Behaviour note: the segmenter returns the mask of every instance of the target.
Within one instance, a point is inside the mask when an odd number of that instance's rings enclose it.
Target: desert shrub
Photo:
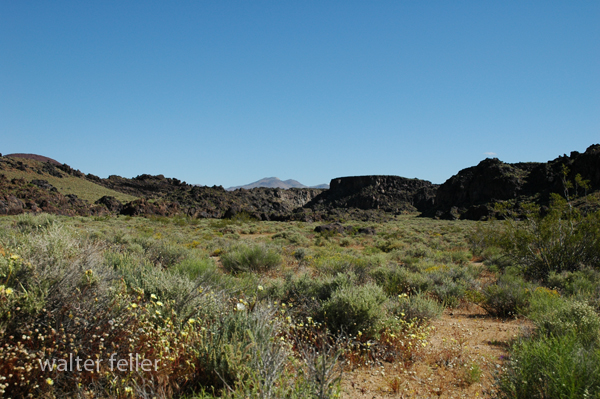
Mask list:
[[[310,242],[310,240],[299,232],[294,230],[287,230],[273,235],[272,238],[274,240],[281,239],[285,240],[294,245],[307,246]]]
[[[189,279],[193,281],[203,277],[209,274],[214,274],[216,270],[216,266],[214,261],[207,257],[191,257],[184,260],[172,267],[172,271],[185,276]]]
[[[457,250],[438,251],[434,254],[433,259],[438,262],[443,263],[452,263],[462,265],[467,265],[472,257],[472,255],[469,251],[462,249],[455,249]]]
[[[173,271],[161,269],[153,265],[144,259],[140,259],[131,255],[111,252],[105,252],[106,263],[119,273],[128,288],[135,292],[142,293],[147,300],[153,295],[164,302],[171,302],[174,309],[183,317],[191,317],[200,314],[209,318],[223,310],[219,291],[212,288],[217,287],[221,281],[214,272],[214,269],[207,269],[203,275],[198,274],[193,282],[188,276]]]
[[[577,296],[581,298],[587,297],[591,298],[600,296],[600,270],[589,268],[585,268],[579,271],[571,272],[567,271],[560,273],[551,272],[548,277],[547,284],[550,287],[560,290],[564,295],[571,296]]]
[[[354,244],[354,240],[348,237],[345,237],[340,240],[340,246],[343,247],[348,247]]]
[[[521,223],[508,220],[505,229],[496,240],[498,244],[515,263],[523,266],[523,272],[528,278],[546,280],[551,272],[560,273],[567,271],[576,271],[586,266],[598,268],[600,264],[600,212],[590,213],[586,215],[582,215],[568,203],[558,196],[554,196],[552,205],[546,215],[542,215],[537,209],[529,210],[527,220]]]
[[[436,282],[431,289],[431,291],[445,307],[455,308],[459,305],[460,301],[464,296],[466,291],[466,285],[462,282],[453,280],[445,275],[444,277]]]
[[[587,347],[573,334],[557,336],[543,336],[538,339],[529,339],[521,341],[512,347],[510,360],[507,365],[507,369],[500,378],[499,385],[499,397],[509,399],[583,398],[600,398],[600,349]]]
[[[438,318],[442,315],[444,308],[443,306],[433,299],[422,293],[417,293],[417,294],[409,296],[405,294],[400,295],[389,303],[388,308],[391,315],[407,320],[415,320],[420,324],[424,323],[432,319]]]
[[[597,343],[600,337],[600,318],[593,308],[587,304],[582,302],[556,297],[546,294],[544,299],[541,295],[535,295],[531,305],[531,313],[529,316],[534,322],[538,328],[539,333],[551,336],[559,336],[572,334],[584,343]]]
[[[282,261],[281,255],[277,249],[263,244],[249,244],[241,243],[229,248],[221,257],[222,264],[226,270],[234,274],[241,272],[248,272],[253,271],[258,272],[271,270],[279,266]]]
[[[185,247],[168,242],[165,240],[160,240],[156,241],[152,240],[147,242],[146,251],[146,258],[156,265],[166,268],[170,267],[180,262],[189,256],[190,251]]]
[[[528,306],[530,294],[529,285],[520,277],[509,274],[503,274],[498,281],[483,288],[482,292],[484,299],[480,305],[489,313],[494,316],[505,317],[517,314]]]
[[[358,275],[363,276],[370,267],[370,265],[366,258],[350,254],[334,253],[336,254],[325,254],[315,257],[312,264],[322,275],[335,275],[337,274],[351,271]]]
[[[465,267],[461,267],[441,265],[435,266],[425,270],[427,278],[432,282],[430,290],[439,300],[443,304],[448,307],[456,307],[464,296],[467,289],[472,286],[473,282],[472,275],[469,269]]]
[[[307,273],[296,277],[292,274],[287,274],[282,284],[275,283],[268,287],[265,293],[265,297],[273,298],[285,303],[293,303],[293,310],[289,311],[300,317],[317,317],[323,302],[328,300],[335,291],[353,286],[357,283],[357,279],[355,275],[351,273],[339,273],[335,276],[329,276],[317,279]]]
[[[431,285],[431,281],[423,273],[413,272],[402,266],[392,264],[385,267],[380,267],[376,269],[371,273],[371,277],[381,286],[382,286],[386,293],[391,296],[403,293],[411,294],[412,293],[424,292],[430,289]]]
[[[481,367],[476,363],[474,362],[469,365],[468,363],[463,366],[463,373],[462,379],[466,385],[471,385],[480,381],[483,374]]]
[[[500,251],[500,243],[502,235],[501,232],[505,226],[498,221],[487,221],[485,222],[478,222],[475,227],[467,236],[467,240],[469,243],[473,255],[482,257],[486,260]]]
[[[381,239],[376,241],[375,246],[377,248],[383,252],[388,253],[395,251],[402,250],[408,246],[404,242],[394,239]]]
[[[326,278],[321,281],[319,289],[316,293],[317,297],[322,301],[328,300],[333,294],[335,292],[341,289],[347,288],[358,285],[359,283],[358,277],[352,272],[347,272],[343,273],[337,273],[335,276]]]
[[[340,384],[343,371],[343,364],[341,360],[344,350],[348,345],[340,335],[334,339],[313,327],[309,328],[306,334],[295,337],[294,341],[299,353],[301,359],[305,367],[302,370],[300,384],[297,384],[298,388],[294,393],[300,397],[306,397],[316,399],[329,399],[338,398],[340,393]]]
[[[17,229],[21,232],[26,233],[43,229],[46,229],[52,225],[58,220],[57,216],[52,214],[42,213],[37,215],[30,213],[25,213],[20,215],[16,219],[16,225]]]
[[[26,397],[28,393],[41,398],[50,387],[42,382],[45,377],[37,361],[43,361],[45,356],[61,358],[69,351],[77,351],[83,356],[98,353],[97,342],[90,343],[86,338],[93,334],[104,333],[100,326],[108,326],[108,322],[121,307],[116,297],[118,279],[114,272],[104,264],[100,246],[93,242],[78,239],[72,231],[57,224],[51,224],[47,229],[33,230],[28,234],[20,236],[16,233],[12,236],[14,248],[0,251],[0,278],[4,284],[0,287],[0,343],[1,351],[0,373],[4,378],[4,394],[14,397]],[[75,376],[71,374],[62,379],[63,383],[70,378],[76,382],[84,382],[89,376]],[[41,348],[48,348],[46,352]]]
[[[360,331],[372,334],[376,332],[380,322],[384,319],[385,313],[381,305],[386,301],[387,297],[381,287],[372,283],[361,286],[348,286],[337,289],[328,300],[323,303],[322,310],[322,317],[332,331],[340,331],[346,334],[355,335]]]
[[[308,262],[312,260],[314,255],[312,251],[306,248],[298,247],[293,253],[293,257],[301,263]]]
[[[514,265],[515,260],[508,256],[505,251],[498,247],[490,247],[485,249],[482,256],[484,260],[484,264],[492,271],[503,271],[510,267]]]
[[[284,369],[283,365],[287,360],[287,350],[281,341],[274,339],[279,332],[280,324],[275,317],[275,310],[271,307],[258,305],[252,312],[240,311],[228,312],[204,331],[203,340],[198,347],[198,358],[200,371],[197,375],[202,385],[206,387],[212,386],[218,389],[226,387],[237,387],[236,391],[256,390],[254,397],[260,397],[269,398],[274,396]]]
[[[171,241],[162,237],[162,234],[158,233],[151,237],[140,235],[135,236],[119,243],[124,244],[122,248],[128,252],[143,253],[145,258],[150,262],[158,266],[166,268],[170,267],[189,257],[192,251],[184,246]],[[112,235],[124,235],[121,231]],[[140,246],[144,251],[140,251]]]
[[[313,316],[320,305],[321,296],[323,296],[323,280],[313,278],[310,274],[306,274],[295,276],[291,273],[286,275],[284,281],[280,283],[276,282],[267,287],[264,294],[265,297],[280,301],[286,303],[294,303],[294,312],[302,317]]]

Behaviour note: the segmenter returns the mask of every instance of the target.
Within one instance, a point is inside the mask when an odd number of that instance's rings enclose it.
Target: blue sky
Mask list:
[[[112,174],[133,177],[143,173],[162,174],[197,184],[235,186],[271,176],[317,185],[339,176],[382,174],[416,177],[440,184],[460,170],[492,155],[506,162],[545,161],[574,150],[583,151],[600,138],[600,1],[280,1],[6,1],[0,2],[0,153],[24,152],[45,155],[83,171],[105,177]]]

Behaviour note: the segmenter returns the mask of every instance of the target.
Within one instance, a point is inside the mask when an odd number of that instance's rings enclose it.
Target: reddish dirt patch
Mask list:
[[[495,376],[501,371],[509,344],[515,338],[532,326],[524,319],[498,319],[489,317],[483,309],[475,305],[468,305],[460,309],[446,310],[442,318],[432,323],[434,329],[429,338],[428,344],[417,357],[416,362],[406,369],[399,363],[384,363],[376,367],[367,368],[363,367],[344,374],[342,386],[342,399],[369,398],[484,398],[493,396]]]

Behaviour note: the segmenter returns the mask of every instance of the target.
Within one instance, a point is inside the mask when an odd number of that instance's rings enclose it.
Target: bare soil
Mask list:
[[[507,355],[507,350],[512,340],[530,330],[532,325],[524,319],[499,319],[490,317],[480,306],[468,304],[458,309],[449,309],[444,312],[442,318],[432,323],[433,328],[426,347],[421,350],[412,364],[397,362],[381,364],[375,367],[363,367],[346,372],[342,383],[342,399],[370,398],[490,398],[494,396],[494,385],[496,376],[501,372]]]

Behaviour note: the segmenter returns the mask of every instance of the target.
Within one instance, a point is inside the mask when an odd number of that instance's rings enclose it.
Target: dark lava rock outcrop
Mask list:
[[[576,185],[570,190],[572,196],[583,195],[600,189],[600,145],[592,145],[584,153],[572,152],[570,156],[564,155],[546,163],[505,163],[495,158],[483,160],[476,166],[464,169],[449,179],[438,188],[433,207],[425,211],[423,215],[447,219],[468,219],[479,220],[495,216],[494,203],[508,202],[517,210],[520,204],[532,202],[544,206],[548,205],[551,193],[565,194],[565,181],[574,182],[577,175],[590,182],[588,191]],[[569,171],[565,177],[564,170]]]
[[[331,180],[330,189],[298,188],[259,188],[229,191],[220,186],[204,186],[190,185],[177,179],[144,174],[131,179],[113,175],[106,179],[79,171],[50,159],[40,162],[32,158],[0,157],[0,171],[23,171],[35,177],[30,183],[22,179],[9,179],[0,174],[0,214],[16,214],[24,212],[48,212],[69,215],[91,215],[120,214],[136,216],[163,216],[186,215],[193,218],[250,218],[281,221],[292,220],[311,222],[319,221],[340,222],[355,220],[383,222],[403,213],[421,212],[423,216],[450,219],[485,219],[496,216],[494,204],[501,203],[518,212],[523,204],[530,203],[547,206],[553,193],[565,194],[565,181],[575,182],[577,174],[589,182],[585,187],[576,184],[568,191],[571,198],[600,190],[600,144],[590,146],[584,153],[575,152],[545,163],[505,163],[497,159],[487,159],[472,167],[462,170],[439,186],[427,181],[396,176],[366,176],[342,177]],[[43,177],[49,175],[56,177],[75,176],[117,191],[141,198],[123,205],[113,197],[102,197],[92,205],[72,194],[62,195]],[[340,231],[342,225],[328,225],[335,231]]]
[[[104,196],[94,202],[96,203],[94,204],[100,205],[104,205],[110,212],[119,213],[122,211],[123,207],[122,203],[114,197],[112,196]]]
[[[330,189],[325,191],[305,206],[318,212],[326,212],[333,209],[343,209],[354,208],[364,210],[379,210],[387,213],[398,214],[405,212],[424,211],[433,207],[437,186],[428,181],[417,179],[411,179],[398,176],[374,176],[343,177],[330,180]]]

